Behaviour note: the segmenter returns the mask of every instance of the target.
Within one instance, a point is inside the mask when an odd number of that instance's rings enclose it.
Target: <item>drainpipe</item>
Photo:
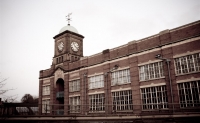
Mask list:
[[[107,98],[105,99],[106,103],[105,101],[106,107],[105,105],[106,108],[105,109],[107,110],[106,114],[108,114],[108,73],[110,72],[107,72],[103,75],[105,75],[105,81],[106,89],[106,93],[107,97],[106,95]]]
[[[169,82],[170,86],[171,98],[172,102],[172,106],[173,110],[172,110],[174,113],[174,102],[173,98],[172,85],[171,79],[170,66],[169,67],[170,63],[170,60],[168,59],[166,59],[166,61],[168,68],[168,72],[169,80],[170,84]]]
[[[108,98],[108,94],[109,96],[108,91],[108,81],[109,73],[110,73],[115,70],[117,70],[119,66],[118,65],[114,65],[114,67],[107,72],[103,74],[105,75],[106,89],[107,98],[106,101],[106,107],[107,113],[105,114],[108,114],[109,109],[108,111],[109,108],[109,106],[108,102],[109,104]]]
[[[87,76],[86,77],[86,73],[83,74],[83,79],[85,91],[84,95],[85,95],[84,99],[85,97],[85,115],[87,115],[87,98],[86,100],[87,96],[86,93],[87,95],[86,90],[87,92],[86,84],[86,80],[85,80]]]
[[[159,54],[155,56],[155,58],[160,59],[164,61],[164,59],[167,64],[168,73],[170,88],[171,97],[172,103],[172,112],[174,112],[174,102],[173,98],[174,100],[173,96],[172,83],[171,79],[170,66],[170,59],[165,58],[161,58],[163,57]]]

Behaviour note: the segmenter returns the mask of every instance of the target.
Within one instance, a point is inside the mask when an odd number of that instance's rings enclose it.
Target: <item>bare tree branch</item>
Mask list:
[[[5,102],[14,102],[17,98],[18,95],[13,95],[11,96],[4,96],[2,100]]]
[[[17,99],[17,95],[8,96],[4,95],[6,92],[13,90],[16,90],[12,88],[13,89],[2,89],[5,87],[6,83],[6,80],[9,78],[2,78],[4,79],[0,78],[0,96],[2,97],[2,101],[7,102],[12,102],[16,100]]]

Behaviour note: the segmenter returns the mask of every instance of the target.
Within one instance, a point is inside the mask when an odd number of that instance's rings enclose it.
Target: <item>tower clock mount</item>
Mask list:
[[[59,64],[65,62],[72,62],[76,61],[80,59],[80,57],[83,57],[83,40],[84,36],[80,35],[77,30],[77,29],[70,25],[71,18],[70,17],[72,13],[71,13],[67,15],[67,19],[68,23],[67,25],[60,29],[59,34],[58,34],[52,38],[56,39],[55,40],[55,45],[54,56],[53,63],[55,64]]]
[[[71,47],[74,52],[77,52],[79,49],[79,44],[78,43],[73,41],[71,44]]]
[[[62,51],[64,47],[64,43],[63,42],[59,42],[57,47],[59,52],[61,52]]]

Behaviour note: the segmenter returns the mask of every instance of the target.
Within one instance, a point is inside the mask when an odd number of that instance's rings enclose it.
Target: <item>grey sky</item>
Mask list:
[[[39,74],[39,70],[51,68],[50,67],[54,53],[54,42],[53,37],[58,34],[60,29],[65,26],[67,23],[65,16],[72,11],[72,18],[71,25],[75,27],[80,34],[84,36],[84,56],[87,56],[101,52],[105,49],[109,49],[128,43],[129,41],[136,40],[156,34],[165,29],[171,29],[189,23],[196,21],[200,19],[200,0],[81,0],[5,0],[0,0],[0,78],[9,78],[5,87],[3,88],[16,88],[16,89],[7,93],[6,95],[18,95],[18,102],[25,93],[29,93],[35,96],[38,96],[39,79],[38,81]]]

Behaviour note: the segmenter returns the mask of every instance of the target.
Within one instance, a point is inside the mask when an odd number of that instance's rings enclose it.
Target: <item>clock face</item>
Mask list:
[[[58,50],[61,51],[62,51],[64,47],[64,43],[63,42],[59,42],[61,43],[58,43]]]
[[[77,42],[72,42],[71,45],[72,50],[76,52],[79,50],[79,46]]]

